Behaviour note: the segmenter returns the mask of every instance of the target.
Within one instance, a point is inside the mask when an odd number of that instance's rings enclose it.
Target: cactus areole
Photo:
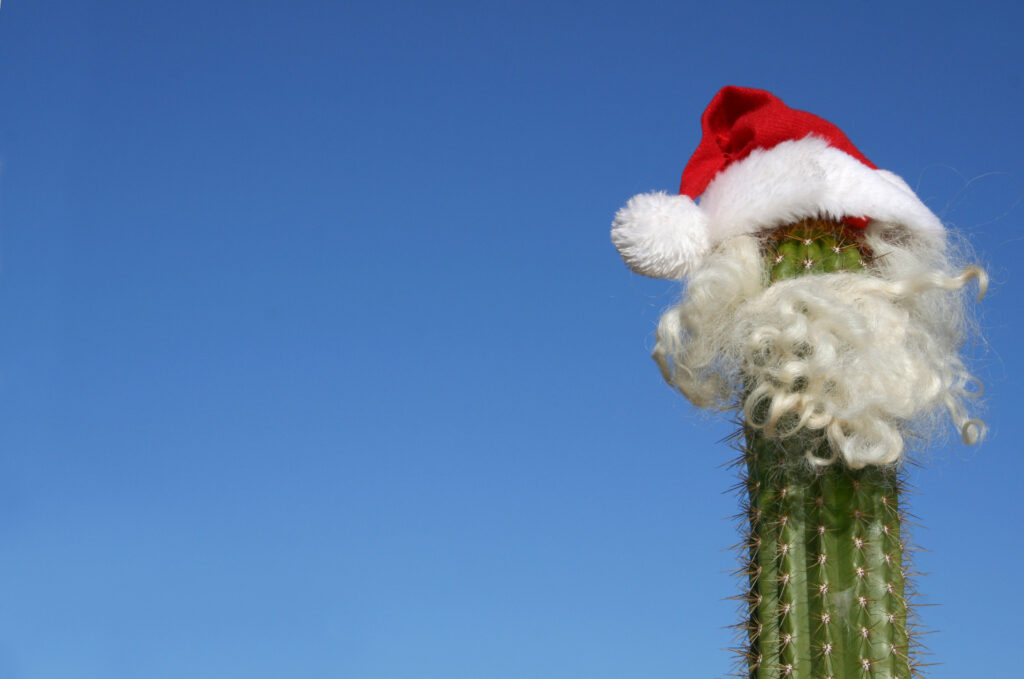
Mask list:
[[[836,126],[812,114],[792,109],[766,91],[726,86],[715,96],[702,116],[702,140],[684,170],[679,195],[657,192],[633,197],[615,216],[611,239],[631,269],[646,276],[686,280],[686,295],[659,320],[654,357],[667,381],[698,407],[737,412],[736,448],[745,539],[741,544],[744,584],[738,675],[758,679],[908,679],[919,674],[910,592],[901,492],[909,442],[924,443],[949,421],[968,445],[981,440],[985,426],[968,412],[979,389],[960,356],[969,314],[968,284],[975,279],[982,294],[987,280],[983,270],[958,262],[948,245],[945,227],[901,178],[872,164]]]

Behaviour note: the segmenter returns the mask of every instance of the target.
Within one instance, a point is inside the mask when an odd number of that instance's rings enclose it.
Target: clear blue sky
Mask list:
[[[648,354],[657,317],[679,289],[629,273],[608,241],[609,219],[629,195],[672,188],[698,140],[700,111],[724,83],[762,87],[839,124],[869,158],[905,177],[940,216],[969,235],[995,282],[980,319],[989,344],[972,348],[988,390],[991,439],[978,450],[941,447],[915,476],[922,556],[924,613],[939,679],[1014,676],[1018,658],[1024,544],[1020,530],[1021,412],[1024,191],[1024,10],[1011,2],[849,3],[843,13],[821,3],[777,3],[165,2],[3,0],[0,16],[0,595],[0,678],[47,679],[343,677],[347,679],[590,679],[714,677],[726,674],[733,608],[731,498],[723,422],[700,417],[662,382]]]

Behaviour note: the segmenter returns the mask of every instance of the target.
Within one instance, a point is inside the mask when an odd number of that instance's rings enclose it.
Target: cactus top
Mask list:
[[[702,115],[702,139],[683,172],[679,196],[658,192],[636,195],[614,216],[612,241],[628,265],[637,273],[658,278],[681,278],[699,266],[710,249],[719,242],[736,235],[749,234],[812,217],[840,220],[861,228],[872,220],[898,225],[912,234],[941,246],[946,240],[941,222],[899,176],[876,167],[849,140],[837,126],[811,113],[792,109],[771,93],[761,90],[728,86],[719,91]]]

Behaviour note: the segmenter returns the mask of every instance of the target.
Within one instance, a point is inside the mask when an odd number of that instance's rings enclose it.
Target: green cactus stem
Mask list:
[[[747,425],[743,430],[741,491],[746,495],[749,538],[743,546],[749,583],[744,624],[748,646],[742,650],[740,675],[753,679],[909,679],[917,674],[909,654],[904,549],[901,539],[900,474],[894,467],[850,468],[840,459],[824,467],[814,467],[804,458],[809,449],[818,457],[830,458],[823,438],[809,433],[782,440],[768,438]],[[775,239],[765,245],[766,274],[774,281],[807,274],[865,270],[871,259],[853,230],[839,223],[821,220],[807,220],[778,230]]]

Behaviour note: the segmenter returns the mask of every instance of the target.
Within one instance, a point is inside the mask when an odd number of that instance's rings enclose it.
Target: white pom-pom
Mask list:
[[[610,237],[620,254],[634,272],[650,277],[676,279],[682,278],[699,263],[710,247],[706,215],[688,196],[655,192],[634,196],[615,214]]]

